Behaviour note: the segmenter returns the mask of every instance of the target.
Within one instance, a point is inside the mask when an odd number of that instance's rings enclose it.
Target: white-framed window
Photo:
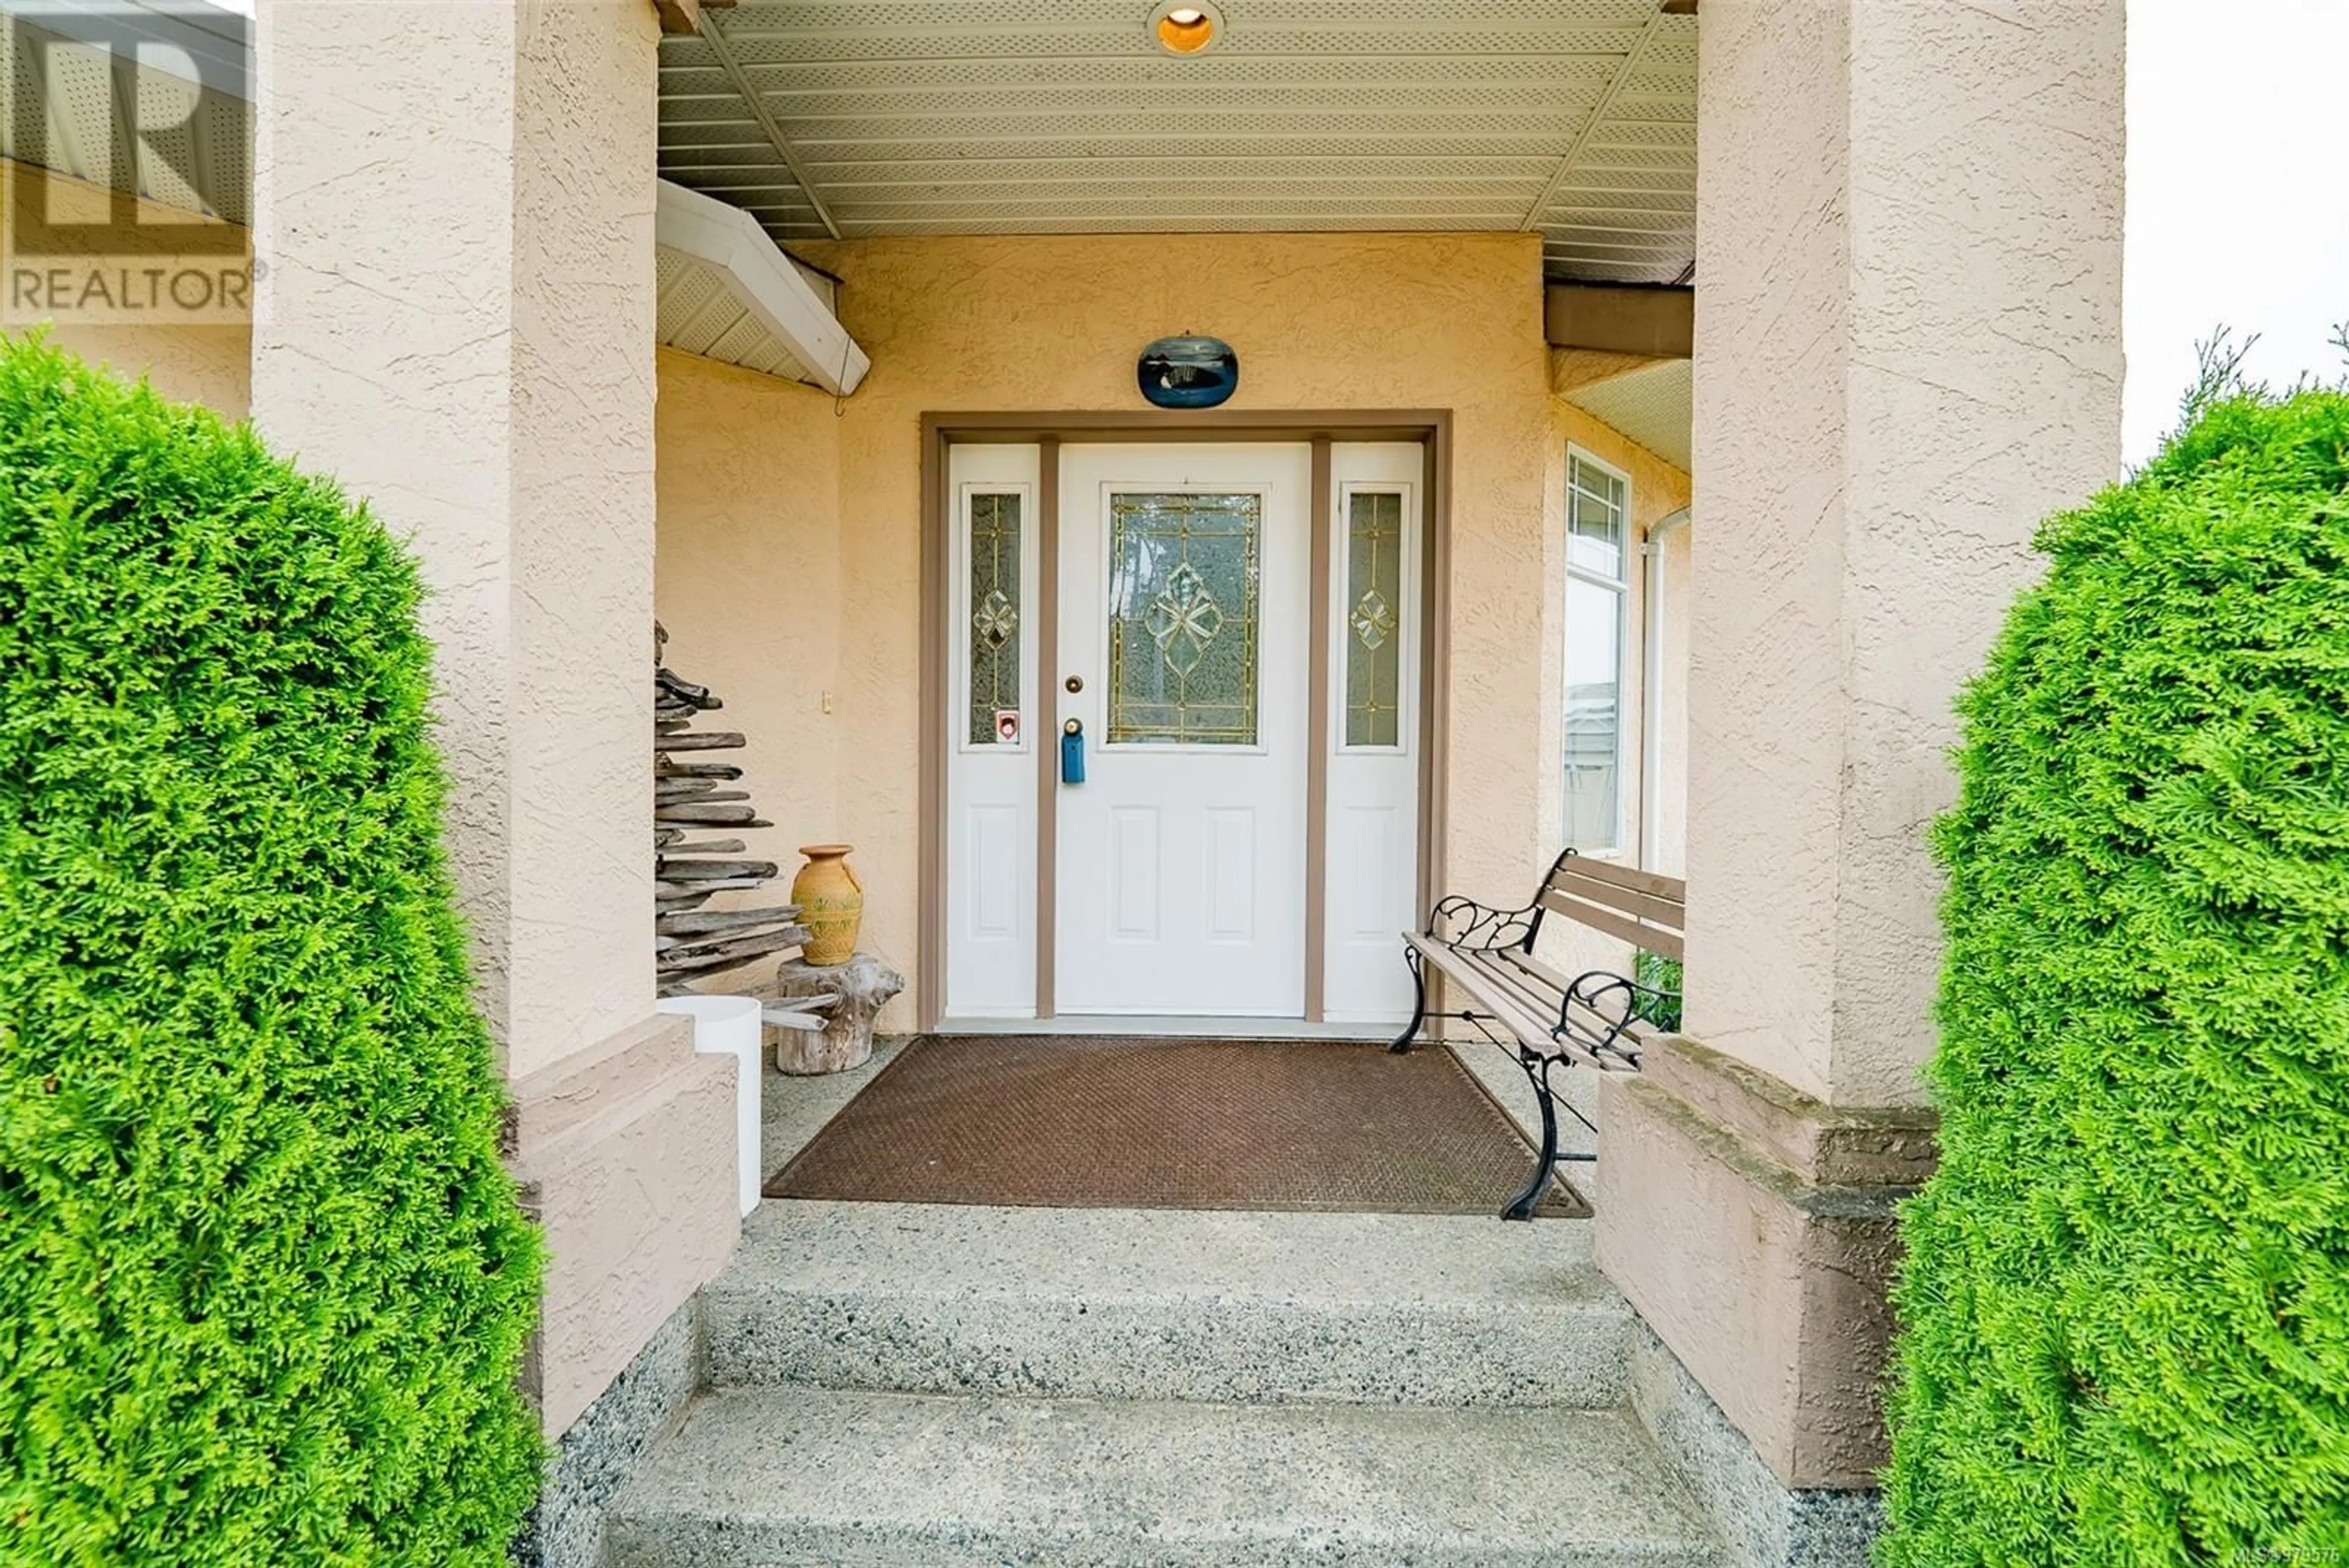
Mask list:
[[[1624,838],[1624,715],[1630,500],[1629,476],[1569,445],[1568,462],[1563,740],[1565,843],[1582,853],[1619,851]]]

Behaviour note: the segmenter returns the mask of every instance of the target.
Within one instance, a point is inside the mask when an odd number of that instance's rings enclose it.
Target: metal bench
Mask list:
[[[1512,1055],[1532,1084],[1541,1112],[1543,1141],[1527,1187],[1502,1212],[1503,1219],[1530,1219],[1560,1158],[1588,1160],[1592,1155],[1558,1155],[1558,1098],[1549,1076],[1560,1065],[1582,1064],[1604,1072],[1637,1071],[1651,1013],[1678,998],[1622,975],[1595,969],[1569,978],[1536,960],[1533,950],[1546,917],[1557,916],[1676,961],[1683,956],[1684,881],[1583,857],[1569,848],[1559,855],[1527,907],[1501,911],[1454,895],[1436,903],[1423,932],[1404,932],[1405,958],[1414,981],[1415,1005],[1412,1022],[1390,1049],[1407,1052],[1429,1016],[1461,1020]],[[1427,991],[1431,968],[1461,991],[1470,1005],[1459,1012],[1430,1013]],[[1595,1133],[1589,1120],[1569,1103],[1565,1109]]]

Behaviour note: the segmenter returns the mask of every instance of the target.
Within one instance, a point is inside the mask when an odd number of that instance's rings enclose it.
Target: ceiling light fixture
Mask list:
[[[1152,37],[1164,51],[1177,56],[1194,56],[1206,51],[1220,38],[1223,24],[1220,13],[1214,5],[1184,3],[1180,0],[1161,0],[1150,16],[1149,28]]]

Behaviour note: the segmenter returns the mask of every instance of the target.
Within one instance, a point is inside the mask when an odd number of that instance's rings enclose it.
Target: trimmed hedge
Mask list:
[[[466,952],[438,841],[443,783],[427,732],[429,649],[417,628],[417,571],[365,512],[269,453],[251,431],[109,379],[40,342],[0,342],[0,1560],[11,1564],[496,1564],[536,1489],[542,1446],[516,1379],[536,1310],[540,1247],[497,1157],[502,1096],[488,1038],[469,1001]]]
[[[2042,528],[2051,574],[2020,601],[1961,707],[1961,799],[1938,827],[1949,944],[1931,1080],[1943,1115],[1940,1169],[1906,1210],[1884,1563],[1895,1568],[1974,1564],[2349,1562],[2349,395],[2313,389],[2282,400],[2240,391],[2209,407],[2141,473]]]
[[[1635,951],[1632,980],[1638,984],[1667,994],[1661,999],[1640,998],[1636,1015],[1663,1033],[1679,1033],[1682,1023],[1683,980],[1683,961],[1642,950]]]

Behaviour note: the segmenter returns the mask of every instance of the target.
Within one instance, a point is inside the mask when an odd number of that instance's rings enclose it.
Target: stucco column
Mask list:
[[[2124,20],[2121,0],[1959,5],[1868,0],[1705,0],[1701,26],[1686,1042],[1607,1098],[1599,1254],[1649,1322],[1779,1477],[1791,1487],[1865,1486],[1883,1454],[1876,1393],[1887,1325],[1881,1290],[1893,1249],[1889,1204],[1930,1168],[1930,1121],[1917,1069],[1934,1046],[1930,1008],[1940,954],[1927,826],[1951,797],[1952,700],[2035,565],[2028,543],[2038,520],[2118,475]]]
[[[436,646],[436,711],[453,788],[447,840],[473,944],[477,985],[517,1099],[516,1165],[546,1225],[554,1255],[538,1362],[547,1427],[561,1431],[722,1261],[736,1234],[730,1064],[695,1055],[682,1023],[653,1015],[650,820],[656,17],[642,0],[266,0],[257,16],[254,418],[270,441],[364,499],[419,555],[431,592],[422,612]]]

